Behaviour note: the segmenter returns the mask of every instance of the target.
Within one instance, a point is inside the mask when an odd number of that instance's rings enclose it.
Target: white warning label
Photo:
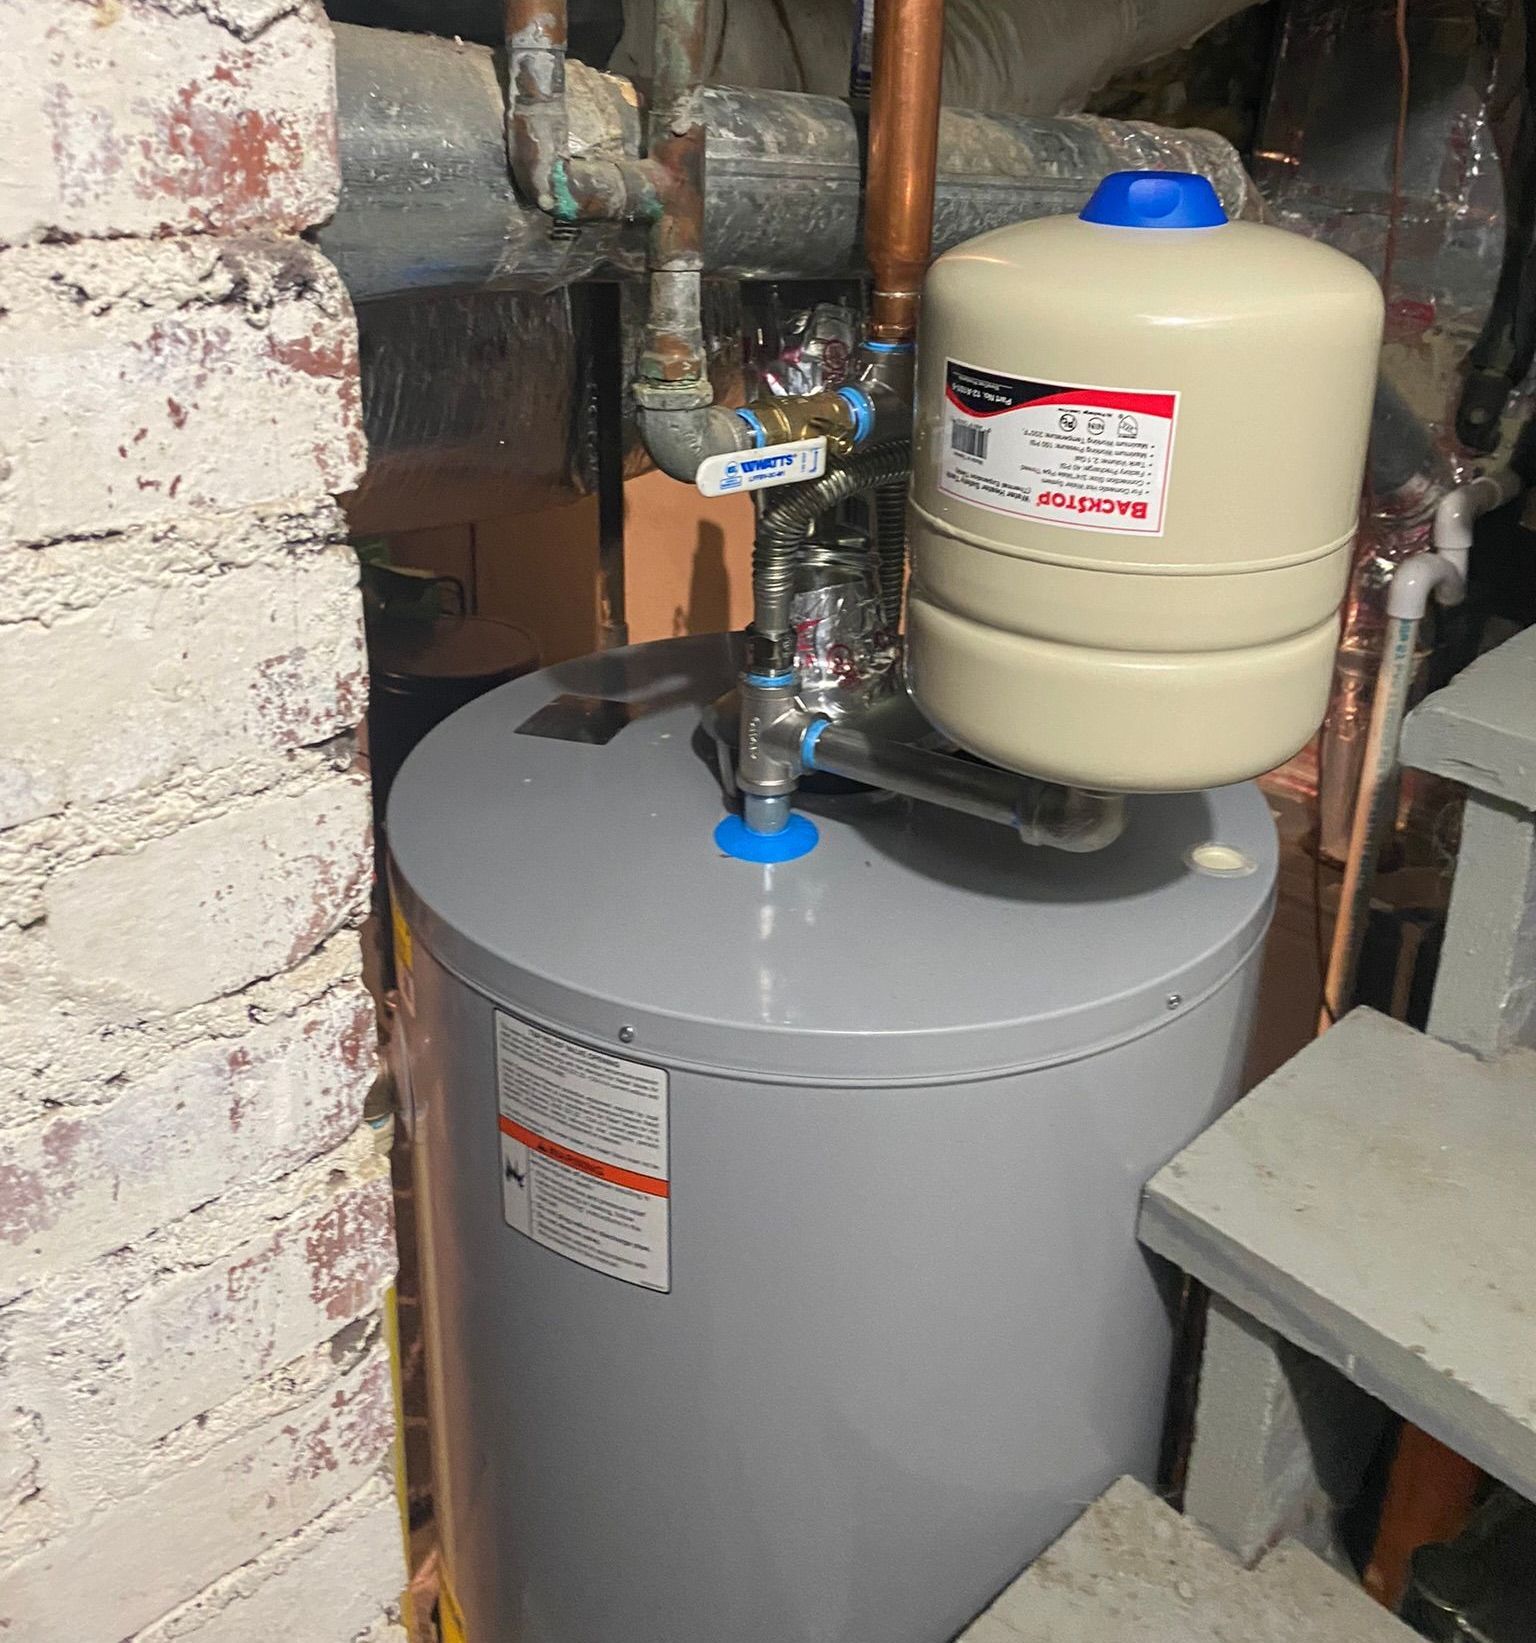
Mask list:
[[[668,1075],[661,1069],[587,1048],[498,1011],[495,1018],[498,1107],[504,1217],[508,1226],[552,1250],[597,1271],[661,1292],[670,1290]]]
[[[1072,528],[1150,535],[1162,535],[1178,403],[1176,392],[1119,389],[1017,378],[950,360],[946,362],[945,425],[937,445],[940,491],[994,511]]]

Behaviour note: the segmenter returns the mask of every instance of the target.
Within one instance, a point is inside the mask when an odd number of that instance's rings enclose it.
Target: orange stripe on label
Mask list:
[[[501,1132],[525,1145],[531,1150],[573,1169],[611,1184],[661,1198],[670,1198],[669,1183],[665,1180],[612,1165],[576,1152],[532,1131],[501,1114],[498,1121]]]

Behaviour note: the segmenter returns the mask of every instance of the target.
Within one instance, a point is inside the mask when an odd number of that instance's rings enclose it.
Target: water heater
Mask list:
[[[1126,172],[1107,177],[1081,215],[1032,220],[985,235],[937,259],[924,289],[910,523],[909,664],[913,693],[931,721],[971,753],[1032,775],[1085,787],[1129,791],[1189,790],[1238,781],[1278,765],[1306,742],[1324,714],[1357,510],[1382,324],[1381,294],[1367,271],[1343,254],[1280,229],[1227,218],[1209,182],[1194,175]]]

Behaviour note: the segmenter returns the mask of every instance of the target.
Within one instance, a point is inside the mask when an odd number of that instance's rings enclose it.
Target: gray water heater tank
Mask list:
[[[699,714],[736,673],[731,641],[709,637],[638,647],[548,669],[487,694],[431,733],[398,777],[388,814],[405,950],[404,986],[449,1621],[471,1643],[944,1643],[1121,1472],[1153,1472],[1171,1350],[1167,1294],[1133,1230],[1142,1183],[1235,1096],[1276,867],[1272,820],[1254,787],[1133,799],[1127,834],[1101,856],[1032,852],[999,826],[876,794],[822,802],[819,846],[801,861],[765,867],[722,856],[711,840],[723,807]]]

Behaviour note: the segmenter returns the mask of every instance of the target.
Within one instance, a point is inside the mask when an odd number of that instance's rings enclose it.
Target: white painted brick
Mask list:
[[[230,508],[347,489],[356,479],[362,459],[355,328],[345,293],[333,269],[304,241],[202,239],[26,247],[0,252],[0,540],[39,542],[89,531],[118,530],[180,512]]]
[[[354,1367],[297,1410],[287,1410],[257,1427],[234,1434],[193,1461],[155,1477],[130,1497],[111,1503],[0,1569],[0,1633],[33,1643],[119,1643],[361,1488],[378,1471],[388,1452],[393,1421],[387,1352],[377,1343]]]
[[[135,1636],[130,1643],[273,1643],[282,1638],[299,1643],[349,1643],[360,1637],[403,1637],[379,1612],[399,1594],[405,1581],[399,1507],[386,1480],[374,1479],[360,1491],[263,1555]]]
[[[0,1536],[38,1491],[40,1477],[38,1451],[41,1435],[41,1418],[23,1407],[0,1408]]]
[[[375,1064],[372,1006],[359,986],[340,983],[297,1011],[236,1036],[190,1042],[142,1070],[136,1066],[105,1086],[109,1101],[58,1108],[29,1124],[0,1129],[0,1302],[27,1290],[44,1278],[141,1239],[229,1189],[273,1180],[341,1142],[355,1129]],[[387,1229],[375,1229],[379,1242],[387,1245]]]
[[[43,896],[48,939],[59,968],[79,992],[108,992],[144,1011],[170,1011],[196,1004],[293,965],[354,914],[370,880],[369,800],[363,783],[340,777],[299,792],[270,795],[116,855],[102,855],[54,875]]]
[[[331,35],[318,2],[221,7],[151,0],[9,0],[4,9],[6,54],[22,71],[8,76],[0,114],[0,243],[35,239],[46,232],[93,236],[304,228],[330,214],[337,186]]]
[[[122,1335],[132,1392],[122,1428],[126,1437],[145,1442],[157,1439],[356,1320],[376,1312],[394,1272],[389,1185],[381,1161],[371,1177],[331,1182],[325,1196],[290,1213],[273,1231],[238,1247],[229,1257],[155,1287],[122,1316]]]
[[[231,1188],[274,1180],[352,1135],[375,1067],[373,1015],[362,991],[340,985],[298,1014],[250,1030],[244,1037],[191,1043],[145,1074],[130,1073],[108,1088],[116,1098],[94,1106],[62,1107],[33,1122],[0,1131],[0,1302],[49,1277],[144,1237]],[[380,1241],[388,1245],[388,1227],[375,1228]]]
[[[8,596],[0,610],[0,622],[52,622],[71,612],[88,611],[113,598],[141,590],[160,591],[182,580],[204,579],[253,566],[292,570],[296,561],[330,554],[347,540],[347,526],[340,510],[329,497],[226,511],[198,511],[124,529],[54,540],[43,546],[0,542],[0,571]]]
[[[276,1411],[269,1397],[251,1402],[251,1388],[279,1385],[278,1406],[286,1407],[320,1391],[379,1329],[378,1309],[394,1263],[384,1162],[367,1132],[273,1187],[230,1193],[161,1233],[83,1270],[54,1278],[0,1313],[5,1358],[0,1373],[0,1408],[16,1412],[18,1434],[54,1524],[75,1525],[140,1492],[149,1476],[172,1476],[226,1436],[264,1422]],[[292,1377],[300,1385],[297,1397],[282,1398],[279,1384]]]
[[[33,621],[0,626],[0,699],[7,703],[11,735],[0,771],[0,826],[33,817],[17,813],[31,794],[33,815],[71,803],[86,803],[160,785],[190,766],[208,770],[268,751],[313,743],[351,729],[364,711],[365,675],[355,558],[340,545],[326,555],[232,570],[227,574],[135,589],[51,622]]]
[[[336,988],[360,999],[358,938],[349,928],[328,939],[297,967],[173,1015],[143,1013],[132,1008],[96,1008],[97,1000],[69,996],[62,988],[46,940],[46,923],[23,930],[0,928],[0,1128],[30,1123],[58,1106],[104,1105],[118,1098],[127,1080],[150,1081],[188,1048],[214,1040],[240,1041],[251,1028],[303,1013]]]

